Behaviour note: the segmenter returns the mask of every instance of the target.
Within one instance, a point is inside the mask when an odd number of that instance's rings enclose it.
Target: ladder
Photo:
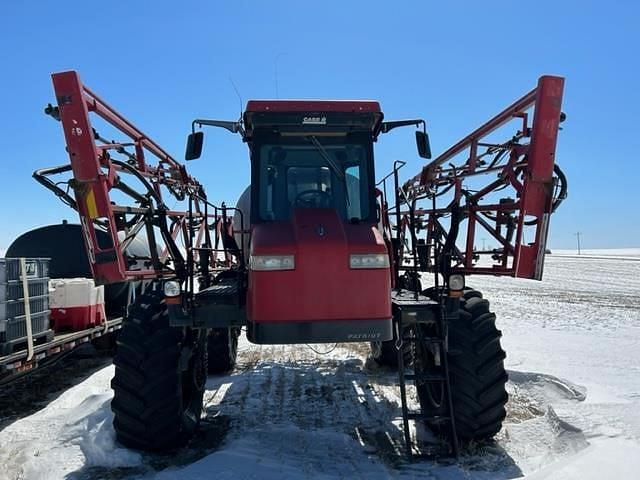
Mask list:
[[[398,354],[398,368],[404,438],[407,455],[410,461],[416,458],[432,459],[446,457],[459,457],[459,444],[455,424],[455,418],[451,393],[448,360],[447,325],[453,314],[447,315],[446,310],[443,306],[423,296],[416,297],[413,292],[395,295],[393,302]],[[422,408],[410,411],[407,399],[407,390],[408,382],[417,388],[438,385],[443,393],[442,405],[437,412],[426,411]],[[405,364],[402,346],[403,342],[413,342],[415,355],[423,355],[428,348],[439,353],[440,366],[434,371],[420,371]],[[409,422],[426,422],[448,426],[447,443],[419,443],[417,439],[412,438]],[[433,327],[429,330],[436,333],[428,333],[426,327]]]

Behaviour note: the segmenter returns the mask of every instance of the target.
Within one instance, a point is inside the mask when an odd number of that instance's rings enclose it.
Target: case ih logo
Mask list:
[[[305,116],[307,117],[303,117],[302,124],[305,125],[326,125],[326,116]]]

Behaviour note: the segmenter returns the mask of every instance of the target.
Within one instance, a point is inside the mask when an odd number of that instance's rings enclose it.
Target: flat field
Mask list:
[[[606,255],[595,251],[581,257],[565,251],[547,257],[544,282],[485,277],[469,279],[472,286],[482,291],[497,314],[510,378],[508,416],[495,444],[468,446],[457,464],[424,462],[407,463],[403,455],[399,417],[399,396],[396,373],[374,366],[367,358],[368,344],[352,344],[304,346],[256,346],[241,340],[238,366],[231,375],[208,378],[203,428],[189,446],[169,455],[150,455],[126,450],[115,443],[110,406],[113,365],[94,367],[94,372],[60,393],[46,396],[30,412],[5,419],[0,425],[0,478],[25,479],[155,478],[159,479],[250,478],[441,478],[500,479],[525,477],[535,479],[638,478],[640,465],[640,253],[638,249]],[[18,392],[14,399],[17,405],[26,400]]]

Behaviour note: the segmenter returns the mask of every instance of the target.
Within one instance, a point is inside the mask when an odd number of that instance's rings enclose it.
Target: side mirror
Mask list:
[[[419,130],[415,132],[416,139],[416,143],[419,156],[426,159],[431,159],[431,155],[432,157],[428,133]]]
[[[196,159],[200,157],[202,152],[204,135],[203,131],[198,131],[188,135],[185,155],[185,159],[187,161]]]

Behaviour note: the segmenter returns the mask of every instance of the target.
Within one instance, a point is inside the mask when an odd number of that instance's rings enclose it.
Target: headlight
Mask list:
[[[258,271],[289,270],[293,270],[295,267],[294,255],[252,255],[250,258],[250,266],[251,270]]]
[[[176,281],[166,281],[164,284],[164,293],[166,297],[175,297],[180,296],[181,292],[180,283]]]
[[[379,254],[350,254],[350,268],[355,269],[362,269],[385,268],[389,268],[389,257],[386,253]]]
[[[459,291],[463,290],[465,286],[465,280],[463,275],[459,274],[454,274],[449,276],[449,288],[450,290]]]

